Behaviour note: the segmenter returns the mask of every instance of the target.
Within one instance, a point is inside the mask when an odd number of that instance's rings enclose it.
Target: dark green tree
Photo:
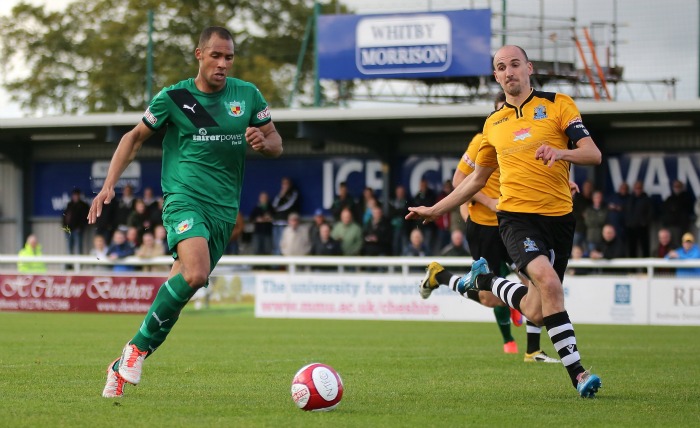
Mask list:
[[[313,0],[95,0],[72,2],[64,11],[50,12],[39,6],[21,3],[14,7],[9,16],[0,17],[2,84],[25,112],[51,112],[65,114],[92,112],[118,112],[143,110],[148,100],[146,92],[147,79],[148,9],[154,12],[153,51],[153,91],[196,74],[197,64],[193,54],[201,29],[210,25],[223,25],[233,32],[236,52],[233,75],[255,83],[273,106],[282,106],[289,92],[307,20],[313,9]],[[302,79],[311,79],[313,52],[311,47],[305,55]],[[324,12],[336,12],[336,0],[323,6]]]

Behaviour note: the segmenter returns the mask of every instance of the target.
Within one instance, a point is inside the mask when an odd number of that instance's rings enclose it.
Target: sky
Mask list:
[[[574,17],[578,26],[590,26],[593,35],[600,45],[611,45],[612,38],[611,27],[599,24],[616,22],[618,30],[617,45],[617,64],[624,67],[624,79],[631,83],[617,87],[619,100],[637,100],[670,99],[686,100],[698,98],[699,29],[700,13],[698,0],[582,0],[512,0],[507,3],[509,29],[537,27],[539,19],[519,18],[524,15],[536,17],[543,13],[548,19],[544,21],[547,34],[556,33],[563,46],[570,37],[570,31],[565,29]],[[379,13],[432,11],[492,7],[494,12],[500,12],[502,1],[498,0],[344,0],[345,4],[359,13]],[[9,102],[7,93],[0,87],[0,118],[21,117],[25,115],[16,104]],[[63,10],[72,0],[29,0],[35,4],[44,5],[51,10]],[[9,15],[12,7],[20,0],[1,0],[0,5],[0,15]],[[667,86],[656,83],[642,83],[676,78],[675,97]],[[535,43],[534,47],[526,47],[531,57],[537,57],[539,43],[522,39],[519,44]],[[558,48],[559,58],[567,52],[575,54],[573,48]],[[545,55],[553,56],[553,45],[548,40]],[[606,51],[599,49],[599,60],[605,63]]]

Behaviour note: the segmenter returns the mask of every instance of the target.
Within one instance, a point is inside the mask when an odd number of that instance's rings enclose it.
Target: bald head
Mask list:
[[[502,87],[509,103],[518,105],[529,95],[531,87],[529,78],[533,70],[532,66],[525,52],[521,47],[514,45],[506,45],[501,48],[495,53],[493,62],[495,79]]]

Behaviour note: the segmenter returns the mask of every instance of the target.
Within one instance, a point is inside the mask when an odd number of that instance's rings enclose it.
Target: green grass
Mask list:
[[[576,325],[577,339],[587,368],[592,365],[604,382],[596,400],[579,399],[561,365],[523,364],[521,355],[504,355],[495,323],[472,323],[254,319],[250,306],[184,313],[167,343],[146,363],[141,385],[128,387],[122,399],[103,399],[104,369],[139,326],[142,316],[74,314],[0,313],[0,426],[87,426],[92,427],[127,426],[170,427],[186,426],[285,427],[290,426],[377,427],[436,426],[698,426],[700,422],[700,351],[699,328],[689,327],[609,326]],[[345,394],[339,408],[326,414],[298,411],[290,397],[291,378],[302,365],[317,361],[336,367],[345,382]],[[514,330],[522,352],[525,344],[524,327]],[[545,334],[541,340],[545,351],[555,354]]]

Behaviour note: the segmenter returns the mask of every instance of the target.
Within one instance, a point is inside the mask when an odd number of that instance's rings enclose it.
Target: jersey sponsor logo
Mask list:
[[[144,116],[144,117],[151,125],[155,125],[156,124],[158,120],[150,111],[150,107],[145,111]]]
[[[195,102],[192,106],[186,105],[188,104],[183,104],[182,108],[190,110],[193,114],[196,114],[195,109],[196,104]]]
[[[258,112],[256,116],[258,120],[264,120],[270,118],[271,116],[270,112],[268,107],[266,106],[262,111]]]
[[[507,117],[505,117],[493,123],[493,126],[496,126],[507,121],[508,121],[509,118]]]
[[[201,128],[198,135],[193,134],[191,137],[193,141],[198,142],[224,142],[231,141],[232,145],[238,145],[243,144],[243,134],[217,134],[207,135],[207,131],[205,129]]]
[[[547,118],[547,114],[546,109],[543,105],[538,105],[534,110],[534,119],[537,120],[545,119]]]
[[[532,252],[539,251],[539,248],[538,248],[536,243],[531,238],[527,237],[523,242],[523,247],[524,245],[525,252]]]
[[[515,137],[513,141],[523,141],[531,136],[530,132],[529,132],[531,128],[522,128],[519,130],[512,133],[516,136]]]
[[[176,232],[177,234],[181,234],[189,230],[193,227],[193,218],[189,218],[189,219],[184,220],[179,223],[176,228]]]
[[[228,105],[227,106],[229,116],[235,117],[239,117],[243,115],[245,111],[245,101],[232,101],[224,104]]]

